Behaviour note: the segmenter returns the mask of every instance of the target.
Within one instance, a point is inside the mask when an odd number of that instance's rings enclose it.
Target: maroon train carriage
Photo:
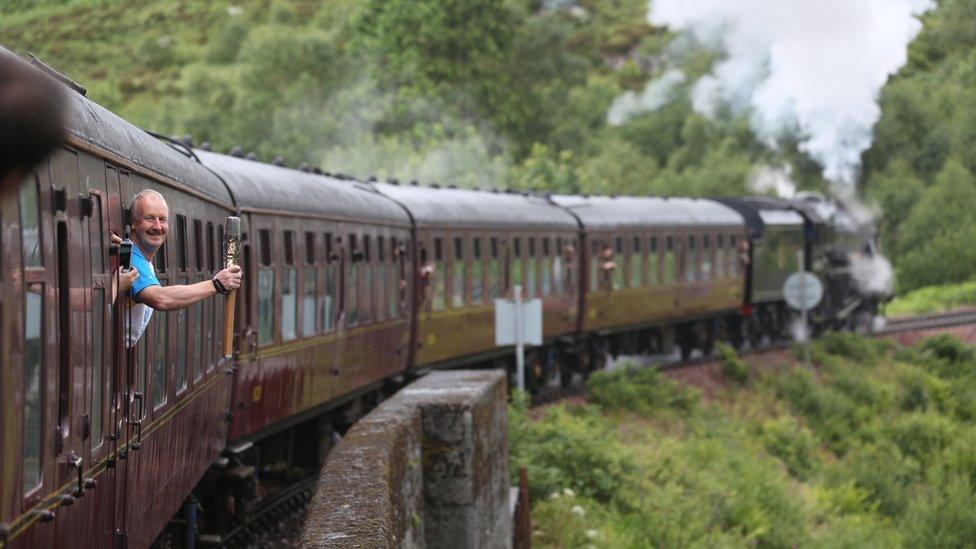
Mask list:
[[[738,332],[738,311],[743,299],[745,271],[736,254],[737,241],[745,236],[743,217],[729,207],[710,200],[675,198],[584,196],[553,196],[552,201],[579,217],[584,233],[584,274],[585,296],[580,331],[590,337],[590,357],[598,362],[603,360],[606,348],[613,354],[664,350],[675,340],[686,357],[697,346],[708,352],[715,341]]]
[[[236,333],[237,353],[230,440],[255,439],[321,411],[323,406],[334,406],[337,399],[373,388],[386,379],[407,370],[410,329],[411,286],[399,283],[414,269],[409,256],[411,219],[400,205],[361,183],[326,177],[205,151],[195,151],[205,166],[214,170],[231,188],[246,228],[244,263],[246,281]]]
[[[543,336],[547,346],[527,358],[531,373],[540,378],[547,374],[542,370],[551,365],[547,352],[558,347],[559,339],[573,334],[577,329],[578,271],[574,250],[578,249],[579,225],[573,217],[541,197],[511,193],[395,185],[378,183],[376,189],[404,205],[410,212],[416,227],[416,259],[418,268],[428,272],[416,278],[416,338],[412,365],[421,368],[490,361],[501,358],[499,364],[504,365],[512,355],[512,348],[495,346],[494,299],[512,296],[512,287],[522,285],[525,299],[540,298],[543,305]]]
[[[156,313],[140,345],[130,354],[122,349],[123,317],[111,304],[110,277],[114,269],[106,235],[111,230],[122,235],[124,210],[135,191],[149,188],[162,192],[170,205],[170,237],[157,257],[157,272],[164,285],[210,278],[218,267],[219,228],[232,209],[232,199],[224,184],[207,169],[75,92],[67,94],[68,134],[65,145],[25,179],[16,200],[4,201],[0,215],[0,252],[3,258],[0,318],[2,341],[0,380],[0,544],[5,547],[108,547],[121,542],[136,548],[150,544],[224,446],[230,378],[220,370],[213,335],[219,333],[222,304],[214,298],[182,312]]]

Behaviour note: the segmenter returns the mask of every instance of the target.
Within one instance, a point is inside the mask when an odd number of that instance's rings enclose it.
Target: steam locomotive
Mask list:
[[[0,330],[3,350],[0,362],[0,547],[104,547],[226,543],[261,499],[320,467],[336,434],[410,377],[438,367],[487,366],[512,369],[512,348],[495,346],[493,304],[517,286],[542,301],[544,344],[527,357],[530,388],[601,368],[608,355],[679,349],[686,356],[725,340],[735,346],[783,337],[791,320],[782,297],[782,281],[796,266],[796,251],[829,290],[812,318],[818,329],[833,328],[874,312],[884,296],[861,291],[851,273],[851,256],[874,252],[873,233],[818,213],[827,202],[747,198],[722,201],[686,198],[555,196],[381,183],[267,164],[149,135],[76,92],[70,94],[68,132],[64,145],[24,180],[16,199],[0,204]],[[244,283],[236,304],[232,360],[221,357],[218,342],[225,329],[222,296],[182,310],[156,313],[138,345],[127,351],[122,340],[128,308],[112,301],[111,284],[118,260],[105,235],[124,232],[131,197],[145,188],[161,192],[170,206],[170,236],[153,261],[162,285],[207,281],[220,267],[223,220],[231,214],[242,218]]]

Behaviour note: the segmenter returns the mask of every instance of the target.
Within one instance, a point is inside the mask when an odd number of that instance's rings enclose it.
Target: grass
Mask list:
[[[514,401],[510,418],[512,469],[527,466],[532,489],[534,544],[547,547],[976,547],[976,397],[976,350],[947,335],[931,338],[910,349],[850,334],[832,334],[813,344],[814,370],[790,363],[773,371],[745,367],[726,355],[722,370],[727,384],[705,395],[649,370],[623,369],[591,376],[588,403],[556,405],[530,415],[523,400]]]
[[[927,287],[914,290],[896,298],[884,308],[887,316],[902,316],[944,311],[967,306],[976,306],[976,281]]]

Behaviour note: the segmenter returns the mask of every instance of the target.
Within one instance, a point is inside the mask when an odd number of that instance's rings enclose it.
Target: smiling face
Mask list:
[[[154,193],[141,197],[133,206],[132,217],[132,229],[135,241],[148,258],[152,257],[158,249],[165,241],[168,231],[168,206],[161,195]]]

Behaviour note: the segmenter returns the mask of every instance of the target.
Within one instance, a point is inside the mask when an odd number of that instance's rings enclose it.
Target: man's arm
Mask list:
[[[155,310],[166,311],[176,310],[188,307],[199,301],[215,295],[218,293],[212,281],[208,280],[188,285],[150,286],[138,293],[138,300],[148,305]],[[241,267],[235,265],[219,272],[216,277],[228,291],[239,288],[241,281]]]

